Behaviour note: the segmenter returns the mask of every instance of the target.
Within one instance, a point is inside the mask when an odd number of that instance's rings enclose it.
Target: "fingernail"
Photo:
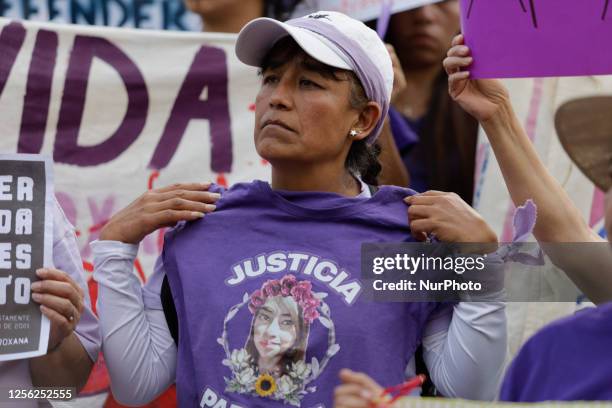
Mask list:
[[[219,199],[221,196],[221,194],[217,193],[210,193],[210,195],[212,198]]]
[[[216,209],[216,205],[208,204],[206,204],[206,209],[210,211],[214,211]]]
[[[200,218],[203,218],[204,217],[204,213],[200,212],[192,212],[192,216]]]
[[[41,283],[39,282],[35,282],[31,284],[31,289],[32,291],[36,291],[40,289],[41,285]]]
[[[46,274],[46,269],[42,268],[36,270],[36,275],[40,277],[44,276],[45,272]]]
[[[37,301],[41,300],[42,296],[41,294],[36,293],[32,293],[32,299],[36,301]]]
[[[372,398],[372,393],[367,390],[362,390],[360,393],[362,398],[367,399],[369,399],[368,400]]]

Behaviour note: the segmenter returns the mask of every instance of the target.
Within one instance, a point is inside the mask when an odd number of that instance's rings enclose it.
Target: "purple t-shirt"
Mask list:
[[[424,119],[412,120],[404,116],[393,108],[390,108],[389,113],[390,124],[394,140],[404,164],[410,175],[410,188],[418,192],[424,192],[430,189],[429,186],[428,171],[426,163],[426,157],[424,153],[424,148],[419,135],[422,129]]]
[[[527,341],[507,371],[501,390],[500,399],[504,401],[527,402],[538,402],[552,400],[563,401],[582,400],[601,401],[612,400],[612,302],[598,307],[582,311],[573,316],[556,321],[544,328]]]
[[[332,407],[333,389],[339,384],[338,371],[345,367],[366,372],[381,384],[394,385],[404,381],[404,371],[421,340],[426,321],[439,306],[434,303],[376,303],[365,301],[360,276],[360,247],[362,242],[410,241],[406,207],[402,200],[412,191],[395,187],[384,186],[371,198],[348,198],[329,193],[273,191],[267,183],[257,181],[249,184],[239,184],[223,194],[214,213],[170,231],[166,236],[163,261],[172,291],[179,321],[177,392],[180,406],[223,407]]]

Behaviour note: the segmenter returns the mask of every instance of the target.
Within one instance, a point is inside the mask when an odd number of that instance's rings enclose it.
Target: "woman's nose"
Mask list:
[[[279,337],[281,331],[278,319],[279,318],[275,318],[270,324],[267,329],[266,331],[269,337]]]
[[[291,108],[292,104],[292,96],[293,90],[289,81],[288,80],[280,79],[274,87],[270,96],[269,103],[270,107],[280,109],[286,110]]]

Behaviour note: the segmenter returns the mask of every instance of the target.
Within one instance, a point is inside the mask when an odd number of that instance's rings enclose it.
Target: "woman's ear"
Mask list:
[[[378,121],[382,114],[382,110],[379,104],[370,100],[362,110],[359,114],[357,121],[351,129],[356,131],[357,133],[355,136],[351,135],[353,140],[361,140],[367,138],[375,128]]]

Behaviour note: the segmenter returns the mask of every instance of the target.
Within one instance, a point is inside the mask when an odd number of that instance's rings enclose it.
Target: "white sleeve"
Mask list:
[[[151,401],[170,386],[175,380],[177,356],[177,349],[167,325],[160,298],[161,285],[165,272],[160,257],[156,264],[155,270],[146,288],[142,288],[140,282],[133,272],[133,263],[138,251],[138,246],[114,241],[96,241],[91,243],[94,257],[94,278],[98,283],[98,311],[103,341],[103,352],[110,376],[113,395],[121,403],[127,405],[143,405]]]
[[[423,337],[424,358],[433,382],[441,393],[446,397],[482,400],[493,400],[496,396],[506,360],[507,340],[505,302],[492,300],[485,302],[461,302],[455,305],[448,330],[439,330]]]
[[[83,264],[76,239],[74,228],[66,216],[58,202],[54,199],[53,244],[53,261],[54,267],[65,272],[83,289],[84,295],[84,305],[83,312],[75,329],[75,334],[88,354],[93,363],[97,360],[102,341],[99,329],[98,320],[92,310],[91,305],[88,287],[83,275]]]

